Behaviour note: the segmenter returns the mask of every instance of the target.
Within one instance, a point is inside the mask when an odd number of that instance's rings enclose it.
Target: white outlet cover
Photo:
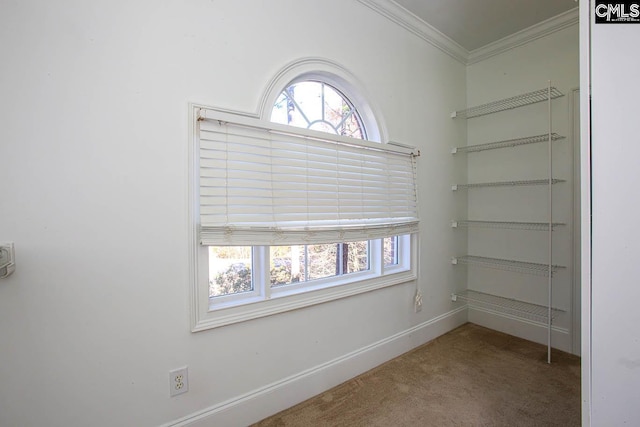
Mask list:
[[[169,376],[170,396],[172,397],[177,395],[182,394],[187,392],[189,388],[188,377],[188,369],[189,368],[185,367],[170,371]]]

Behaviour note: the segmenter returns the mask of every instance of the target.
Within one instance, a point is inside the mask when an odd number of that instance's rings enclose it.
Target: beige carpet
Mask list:
[[[313,398],[255,424],[260,427],[279,426],[540,426],[580,426],[580,358],[554,350],[551,365],[546,363],[546,347],[472,324],[467,324],[455,330]]]

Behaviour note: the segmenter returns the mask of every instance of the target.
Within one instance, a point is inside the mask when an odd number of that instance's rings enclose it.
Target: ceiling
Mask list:
[[[395,2],[460,45],[468,51],[472,51],[569,10],[577,7],[577,0],[395,0]]]

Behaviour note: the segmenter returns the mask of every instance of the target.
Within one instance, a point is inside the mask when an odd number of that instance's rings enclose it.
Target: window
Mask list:
[[[303,81],[289,85],[284,89],[276,101],[272,110],[271,121],[277,123],[353,137],[360,139],[366,139],[366,133],[359,114],[348,99],[333,87],[323,82],[315,81]]]
[[[415,157],[411,149],[367,141],[365,125],[356,108],[342,92],[328,83],[316,79],[291,82],[276,98],[271,114],[271,123],[236,114],[194,106],[194,169],[198,169],[193,197],[198,201],[199,226],[193,228],[197,245],[195,255],[195,330],[205,329],[339,298],[415,279],[413,255],[418,222],[415,180]]]

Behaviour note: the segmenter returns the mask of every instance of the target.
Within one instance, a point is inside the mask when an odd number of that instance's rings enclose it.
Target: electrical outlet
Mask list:
[[[420,292],[416,290],[416,294],[414,300],[414,309],[416,313],[421,311],[422,307],[422,296]]]
[[[169,375],[170,385],[170,395],[171,397],[188,392],[188,368],[184,367],[176,370],[170,371]]]

